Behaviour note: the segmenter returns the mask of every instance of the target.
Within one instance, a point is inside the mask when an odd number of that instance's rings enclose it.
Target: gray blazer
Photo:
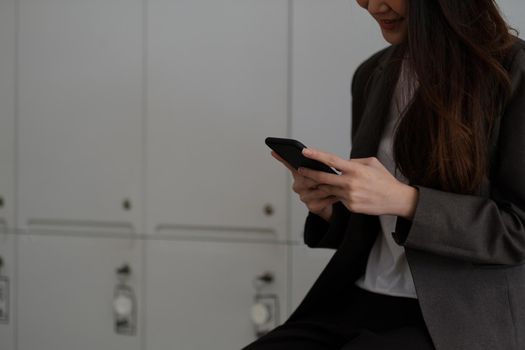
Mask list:
[[[484,349],[525,350],[525,42],[518,40],[506,61],[512,84],[512,93],[499,117],[489,148],[491,156],[491,172],[477,195],[460,195],[415,185],[419,190],[419,199],[413,221],[408,221],[398,218],[394,240],[404,247],[425,321],[436,348],[440,350],[480,350]],[[368,255],[380,229],[378,217],[352,213],[338,202],[334,207],[334,216],[330,225],[317,216],[310,213],[306,221],[304,238],[307,246],[338,249],[290,320],[312,320],[336,323],[343,312],[352,312],[344,307],[354,282],[365,272]],[[391,79],[396,79],[398,68],[391,61],[395,47],[390,47],[376,54],[362,64],[355,73],[352,85],[353,103],[352,135],[353,139],[351,158],[375,157],[388,111],[392,89]]]

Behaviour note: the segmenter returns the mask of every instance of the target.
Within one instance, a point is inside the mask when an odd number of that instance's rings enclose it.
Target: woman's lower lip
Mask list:
[[[396,30],[403,19],[401,19],[397,20],[390,21],[384,20],[380,20],[379,23],[382,29],[389,31],[393,31]]]

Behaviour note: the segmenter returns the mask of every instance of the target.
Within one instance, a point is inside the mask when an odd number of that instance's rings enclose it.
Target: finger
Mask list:
[[[336,169],[342,171],[346,170],[348,167],[348,160],[344,160],[341,158],[333,154],[312,149],[305,148],[302,152],[304,156],[308,158],[320,161],[328,166]]]
[[[312,180],[300,175],[298,175],[295,179],[295,180],[292,187],[293,191],[299,194],[301,194],[308,191],[317,190],[320,184],[315,182]]]
[[[306,168],[301,167],[298,171],[300,175],[320,184],[327,184],[337,186],[341,186],[344,184],[344,180],[338,175]]]
[[[323,200],[332,196],[326,192],[321,190],[315,190],[311,191],[308,191],[304,193],[300,196],[301,201],[306,202]]]
[[[293,174],[298,175],[297,170],[294,168],[286,161],[281,157],[274,151],[272,151],[271,154],[274,158],[280,162],[290,170]]]
[[[318,189],[328,195],[331,196],[339,198],[343,198],[347,195],[347,191],[343,188],[338,186],[326,185],[320,185],[319,184]]]
[[[297,180],[301,184],[303,188],[310,190],[314,190],[317,189],[320,184],[320,183],[313,181],[313,180],[303,176],[299,174]]]

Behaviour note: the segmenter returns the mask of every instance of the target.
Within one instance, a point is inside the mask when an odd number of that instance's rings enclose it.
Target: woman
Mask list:
[[[332,259],[298,308],[285,324],[249,346],[245,350],[280,349],[436,349],[440,350],[525,349],[525,44],[510,33],[493,0],[357,0],[379,23],[384,37],[392,46],[374,55],[359,67],[353,78],[352,154],[349,161],[321,151],[308,150],[303,153],[341,171],[340,176],[304,169],[296,171],[275,155],[294,175],[294,189],[310,211],[305,227],[305,241],[308,246],[338,249]]]

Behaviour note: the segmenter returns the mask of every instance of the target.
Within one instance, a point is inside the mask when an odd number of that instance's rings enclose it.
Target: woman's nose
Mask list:
[[[391,9],[390,8],[385,0],[358,0],[358,4],[362,7],[366,9],[372,14],[379,14],[387,12]]]

